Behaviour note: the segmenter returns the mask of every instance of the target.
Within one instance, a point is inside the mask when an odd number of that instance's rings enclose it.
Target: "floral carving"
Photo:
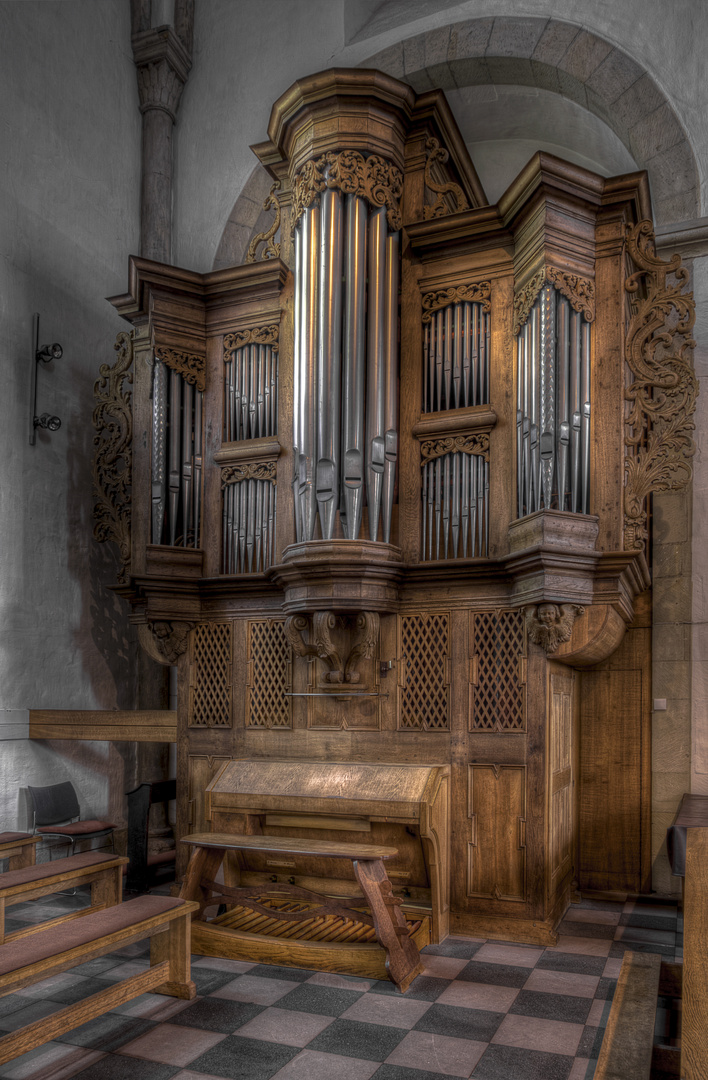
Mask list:
[[[191,622],[184,622],[157,620],[138,625],[138,636],[141,645],[152,659],[165,666],[174,665],[187,648],[189,635],[195,624]]]
[[[595,315],[595,286],[592,280],[568,273],[551,266],[544,266],[534,276],[514,297],[514,334],[517,334],[526,321],[537,297],[543,287],[547,284],[551,284],[567,298],[574,310],[581,312],[587,322],[593,322]]]
[[[96,402],[93,414],[93,425],[97,433],[93,438],[94,448],[93,476],[95,501],[93,514],[95,521],[93,533],[98,542],[111,541],[118,546],[120,561],[118,580],[123,583],[127,582],[131,551],[132,422],[131,393],[126,387],[132,383],[133,343],[130,333],[120,332],[114,347],[118,353],[118,359],[113,366],[105,364],[99,368],[100,378],[93,387]]]
[[[437,195],[435,203],[424,207],[424,219],[429,220],[468,209],[469,205],[463,190],[460,185],[452,181],[437,183],[432,176],[432,169],[437,162],[441,167],[448,162],[449,152],[441,146],[437,139],[431,137],[426,140],[427,157],[424,173],[424,181],[427,188]],[[455,200],[454,210],[450,210],[449,205],[445,198],[447,194]]]
[[[275,243],[273,239],[280,227],[281,219],[281,207],[276,192],[280,187],[280,181],[276,181],[271,188],[270,192],[263,204],[263,211],[275,210],[275,219],[268,230],[255,236],[249,245],[245,263],[252,263],[256,262],[258,246],[262,243],[266,244],[261,259],[279,258],[281,250],[281,243]]]
[[[692,419],[698,391],[695,375],[685,355],[696,345],[691,335],[695,319],[695,305],[692,292],[682,292],[689,277],[678,253],[666,262],[656,256],[653,229],[650,221],[644,220],[628,230],[628,251],[637,269],[625,282],[627,292],[634,295],[633,311],[625,344],[625,358],[634,380],[624,393],[630,409],[626,422],[625,492],[624,499],[625,550],[643,550],[646,539],[646,498],[653,491],[679,490],[692,478],[691,458],[696,450],[690,433],[696,427]]]
[[[279,324],[237,331],[226,335],[223,340],[224,352],[224,362],[232,360],[232,351],[250,344],[256,344],[269,345],[274,353],[279,350]]]
[[[570,639],[575,619],[584,615],[584,609],[581,605],[571,604],[558,605],[551,603],[544,603],[524,608],[527,633],[530,640],[541,647],[549,655],[555,652],[560,644]]]
[[[490,297],[491,293],[491,283],[486,281],[478,283],[462,285],[424,294],[422,300],[423,313],[422,318],[423,324],[430,322],[436,311],[452,304],[464,302],[474,302],[481,303],[482,311],[488,313],[491,309]]]
[[[155,356],[169,368],[176,371],[189,383],[195,386],[197,390],[204,391],[206,383],[206,365],[204,357],[193,355],[162,346],[158,346],[155,350]]]
[[[222,489],[231,484],[239,483],[245,480],[259,480],[270,481],[274,486],[276,482],[276,462],[270,462],[258,462],[222,467],[221,472],[221,485]]]
[[[374,208],[386,207],[388,225],[393,232],[401,228],[402,221],[399,201],[403,190],[403,175],[397,168],[376,154],[365,158],[359,151],[345,150],[337,153],[331,151],[307,162],[296,176],[293,187],[293,229],[297,224],[305,209],[318,203],[319,196],[326,188],[339,190],[344,194],[353,194],[366,199]]]
[[[489,462],[489,435],[485,433],[474,433],[476,434],[446,437],[437,439],[427,440],[421,443],[421,467],[430,461],[450,453],[458,452],[473,455],[481,456]]]

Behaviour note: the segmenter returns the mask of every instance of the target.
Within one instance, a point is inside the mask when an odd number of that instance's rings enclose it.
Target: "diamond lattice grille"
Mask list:
[[[232,696],[231,683],[232,627],[230,623],[214,624],[199,625],[194,631],[192,662],[192,681],[190,719],[190,727],[231,727],[231,706]]]
[[[248,655],[250,676],[247,709],[247,726],[262,728],[288,728],[292,726],[291,715],[291,698],[286,695],[291,688],[292,650],[285,636],[283,620],[249,621],[248,642]]]
[[[520,731],[525,729],[525,702],[524,687],[520,680],[520,658],[525,654],[525,627],[523,613],[516,611],[476,612],[473,617],[473,650],[477,660],[477,684],[473,689],[473,730],[490,730]]]
[[[399,728],[405,730],[447,730],[449,726],[449,687],[448,670],[449,648],[449,614],[427,615],[403,616],[400,620],[400,648],[399,653],[403,667],[405,684],[400,690]]]

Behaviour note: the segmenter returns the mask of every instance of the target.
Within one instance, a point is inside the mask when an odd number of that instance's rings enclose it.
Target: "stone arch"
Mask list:
[[[363,61],[360,66],[377,68],[410,84],[418,92],[435,88],[449,90],[484,84],[532,86],[569,98],[601,119],[618,137],[641,168],[648,171],[657,225],[700,217],[699,174],[693,151],[676,113],[660,87],[644,69],[625,52],[590,31],[557,19],[502,16],[472,19],[431,30],[403,40]],[[264,214],[262,206],[273,182],[263,168],[257,164],[237,200],[221,237],[213,269],[243,263],[251,237],[268,228],[273,214]]]

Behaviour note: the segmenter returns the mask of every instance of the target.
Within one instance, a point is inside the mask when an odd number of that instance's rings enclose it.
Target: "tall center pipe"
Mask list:
[[[377,541],[385,455],[384,438],[384,382],[383,371],[384,337],[385,262],[387,228],[386,211],[383,207],[372,212],[369,219],[369,245],[368,256],[369,278],[367,342],[368,346],[367,369],[366,436],[366,479],[370,540]]]
[[[383,516],[383,542],[390,543],[398,446],[398,295],[399,269],[399,232],[388,234],[386,241],[386,260],[384,292],[384,465],[382,498]]]
[[[350,539],[358,539],[363,511],[365,354],[366,347],[365,330],[366,259],[368,206],[364,200],[350,193],[346,198],[345,310],[344,321],[342,412],[343,505],[340,510],[345,536]]]
[[[298,542],[303,541],[303,528],[300,511],[299,488],[299,459],[301,443],[300,425],[301,421],[300,409],[301,379],[300,361],[301,349],[301,325],[302,261],[302,226],[298,225],[294,234],[294,260],[295,264],[294,287],[294,330],[293,353],[294,383],[293,418],[293,488],[296,537]]]
[[[333,535],[335,516],[339,501],[340,396],[341,392],[342,244],[342,197],[338,190],[326,189],[321,196],[321,227],[319,253],[318,337],[317,350],[317,441],[316,494],[323,539],[331,539]]]
[[[315,396],[316,379],[317,337],[318,262],[320,227],[320,213],[318,207],[310,207],[304,212],[302,224],[302,289],[300,363],[300,386],[299,391],[300,423],[299,492],[303,539],[312,540],[314,533],[317,508],[314,487],[314,460],[316,452],[316,416],[317,402]]]

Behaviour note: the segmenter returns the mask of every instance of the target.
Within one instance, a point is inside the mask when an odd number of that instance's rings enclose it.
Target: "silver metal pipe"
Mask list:
[[[435,482],[434,487],[435,509],[435,556],[436,560],[440,558],[440,536],[441,514],[441,457],[435,458]]]
[[[434,463],[430,460],[427,465],[428,473],[428,554],[428,559],[432,559],[433,555],[433,511],[435,494],[434,491]]]
[[[484,546],[481,555],[488,558],[489,546],[489,518],[490,514],[489,495],[489,488],[490,484],[489,475],[489,463],[485,460],[481,458],[484,476]]]
[[[369,270],[367,347],[366,449],[366,481],[369,522],[369,536],[372,541],[377,541],[385,455],[384,438],[384,342],[385,260],[387,227],[385,206],[370,213],[369,222],[368,266]]]
[[[462,369],[463,305],[459,303],[454,306],[454,352],[452,376],[454,407],[459,408],[465,401],[461,401],[462,391]]]
[[[183,388],[182,429],[181,448],[182,461],[181,478],[181,499],[183,547],[191,546],[189,540],[191,526],[192,500],[192,463],[193,449],[192,445],[194,404],[194,389],[192,385],[185,382]]]
[[[203,423],[204,395],[202,391],[196,390],[195,395],[193,464],[193,514],[194,546],[199,548],[201,519],[202,488],[203,448]]]
[[[222,520],[222,564],[224,573],[232,573],[231,565],[232,545],[233,507],[233,489],[235,485],[229,484],[224,488],[223,497]]]
[[[265,364],[264,347],[260,344],[255,347],[257,367],[257,404],[256,425],[257,437],[262,437],[265,433],[264,425],[265,421]]]
[[[480,307],[479,320],[479,390],[478,403],[482,404],[488,402],[488,396],[486,388],[487,376],[486,340],[485,329],[485,317]]]
[[[539,468],[538,424],[540,377],[539,376],[539,360],[540,354],[538,304],[535,303],[530,313],[530,327],[529,331],[530,349],[529,382],[530,424],[529,428],[530,468],[528,483],[529,496],[527,513],[531,514],[540,508],[540,498],[538,482]]]
[[[223,439],[226,443],[231,441],[233,385],[233,351],[229,360],[224,363],[224,369],[223,419],[224,417],[223,432]]]
[[[153,371],[152,420],[151,502],[151,531],[152,543],[158,545],[162,543],[162,539],[165,511],[167,480],[166,444],[167,436],[167,369],[163,362],[155,357]]]
[[[461,469],[461,498],[460,502],[462,551],[461,552],[462,557],[466,559],[468,546],[470,505],[469,492],[469,459],[472,455],[462,454],[460,463]]]
[[[472,403],[470,397],[471,361],[471,345],[470,341],[471,331],[471,306],[469,302],[465,302],[463,306],[462,354],[462,405],[467,406]]]
[[[443,368],[445,395],[445,409],[449,409],[452,407],[451,390],[453,347],[452,322],[452,317],[453,309],[452,305],[448,305],[444,310],[444,339]]]
[[[301,412],[300,431],[299,491],[301,520],[303,528],[303,540],[311,540],[314,535],[317,507],[314,488],[314,461],[316,453],[316,415],[317,409],[316,390],[317,332],[318,263],[320,223],[319,207],[309,207],[303,215],[302,252],[303,282],[302,286],[301,349],[301,375],[299,399]]]
[[[255,572],[259,572],[263,569],[262,564],[263,522],[263,503],[264,487],[265,481],[259,480],[254,481],[255,490],[254,494],[255,498],[254,529],[255,537],[254,560],[254,566]]]
[[[269,347],[270,358],[271,362],[270,375],[270,435],[277,435],[278,425],[278,411],[277,407],[278,403],[278,362],[279,352],[271,347]]]
[[[246,539],[247,517],[247,481],[243,480],[238,485],[238,517],[235,516],[235,524],[238,528],[238,553],[237,572],[245,572],[246,560]]]
[[[540,321],[540,342],[541,346],[540,361],[540,408],[539,412],[540,430],[539,442],[540,454],[540,476],[543,504],[546,509],[551,509],[555,464],[555,375],[556,371],[555,326],[555,288],[551,285],[545,285],[541,292],[539,317]]]
[[[452,456],[452,499],[451,522],[452,544],[452,557],[457,559],[458,555],[460,532],[460,497],[461,493],[460,489],[461,485],[460,470],[460,454],[455,452]]]
[[[427,462],[422,465],[422,491],[421,495],[422,519],[422,540],[421,544],[422,558],[424,561],[426,557],[427,529],[426,530],[427,519],[427,497],[428,475],[428,464]]]
[[[174,547],[177,537],[178,511],[179,506],[181,465],[180,458],[180,423],[183,379],[177,371],[171,369],[170,374],[169,401],[169,509],[168,513],[170,545]]]
[[[484,325],[485,350],[484,354],[485,358],[484,367],[484,403],[489,403],[490,399],[490,342],[491,338],[490,327],[490,318],[489,313],[483,313]]]
[[[578,513],[581,494],[581,429],[582,415],[581,411],[582,377],[582,352],[581,315],[573,310],[570,322],[570,402],[572,411],[571,418],[571,510]]]
[[[479,324],[479,305],[475,303],[472,306],[472,397],[471,405],[477,405],[481,401],[479,390],[479,335],[480,331]]]
[[[383,527],[383,538],[385,543],[390,543],[398,450],[398,299],[399,277],[399,232],[388,234],[386,241],[386,260],[384,294],[384,377],[384,467],[382,493]]]
[[[245,536],[247,567],[247,573],[253,573],[253,564],[255,540],[255,502],[254,479],[249,479],[242,482],[242,486],[246,489],[246,527]]]
[[[443,316],[442,311],[438,311],[435,316],[436,329],[435,330],[435,364],[436,386],[437,395],[434,407],[434,412],[442,409],[443,366]]]
[[[364,405],[366,358],[366,335],[365,322],[366,300],[366,257],[368,208],[365,200],[350,193],[346,199],[345,291],[342,388],[342,429],[343,505],[340,510],[345,537],[357,540],[360,530],[363,511],[364,479]]]
[[[524,418],[523,409],[524,355],[525,340],[523,327],[516,336],[517,382],[516,440],[517,468],[516,472],[517,488],[517,515],[520,519],[523,515],[523,422]]]
[[[250,344],[248,351],[249,378],[248,385],[248,407],[249,433],[248,437],[252,439],[257,437],[257,415],[258,393],[258,377],[257,373],[258,361],[257,352],[259,347],[255,344]]]
[[[428,392],[429,378],[428,374],[429,368],[430,336],[430,324],[426,324],[424,328],[423,359],[423,413],[429,412],[428,399]]]
[[[451,499],[450,496],[450,454],[445,454],[442,460],[443,465],[442,506],[443,542],[442,558],[448,558]]]
[[[581,513],[590,514],[589,504],[590,462],[590,430],[591,408],[590,361],[591,332],[589,323],[582,319],[582,351],[581,374],[582,400],[582,451],[583,455],[582,470],[582,492]]]
[[[565,511],[565,501],[570,443],[570,358],[569,339],[570,307],[566,298],[559,295],[557,314],[557,349],[558,371],[557,416],[558,510]]]
[[[477,466],[478,458],[476,455],[470,455],[470,520],[471,542],[471,557],[477,557],[478,552],[477,531],[478,495],[478,470]]]
[[[435,407],[435,375],[436,337],[436,319],[432,318],[429,324],[429,346],[427,358],[428,404],[427,411],[434,411]]]
[[[292,482],[296,533],[296,542],[303,542],[303,526],[300,511],[299,486],[299,462],[301,442],[301,412],[300,397],[303,391],[301,383],[302,377],[301,359],[302,347],[302,304],[303,282],[302,247],[302,222],[299,222],[294,232],[294,344],[293,367],[294,371],[293,406],[293,478]]]
[[[339,191],[327,189],[321,194],[320,227],[317,372],[316,406],[317,432],[316,495],[323,539],[331,539],[334,531],[335,516],[339,501],[340,403],[341,381],[342,242],[342,197]]]

